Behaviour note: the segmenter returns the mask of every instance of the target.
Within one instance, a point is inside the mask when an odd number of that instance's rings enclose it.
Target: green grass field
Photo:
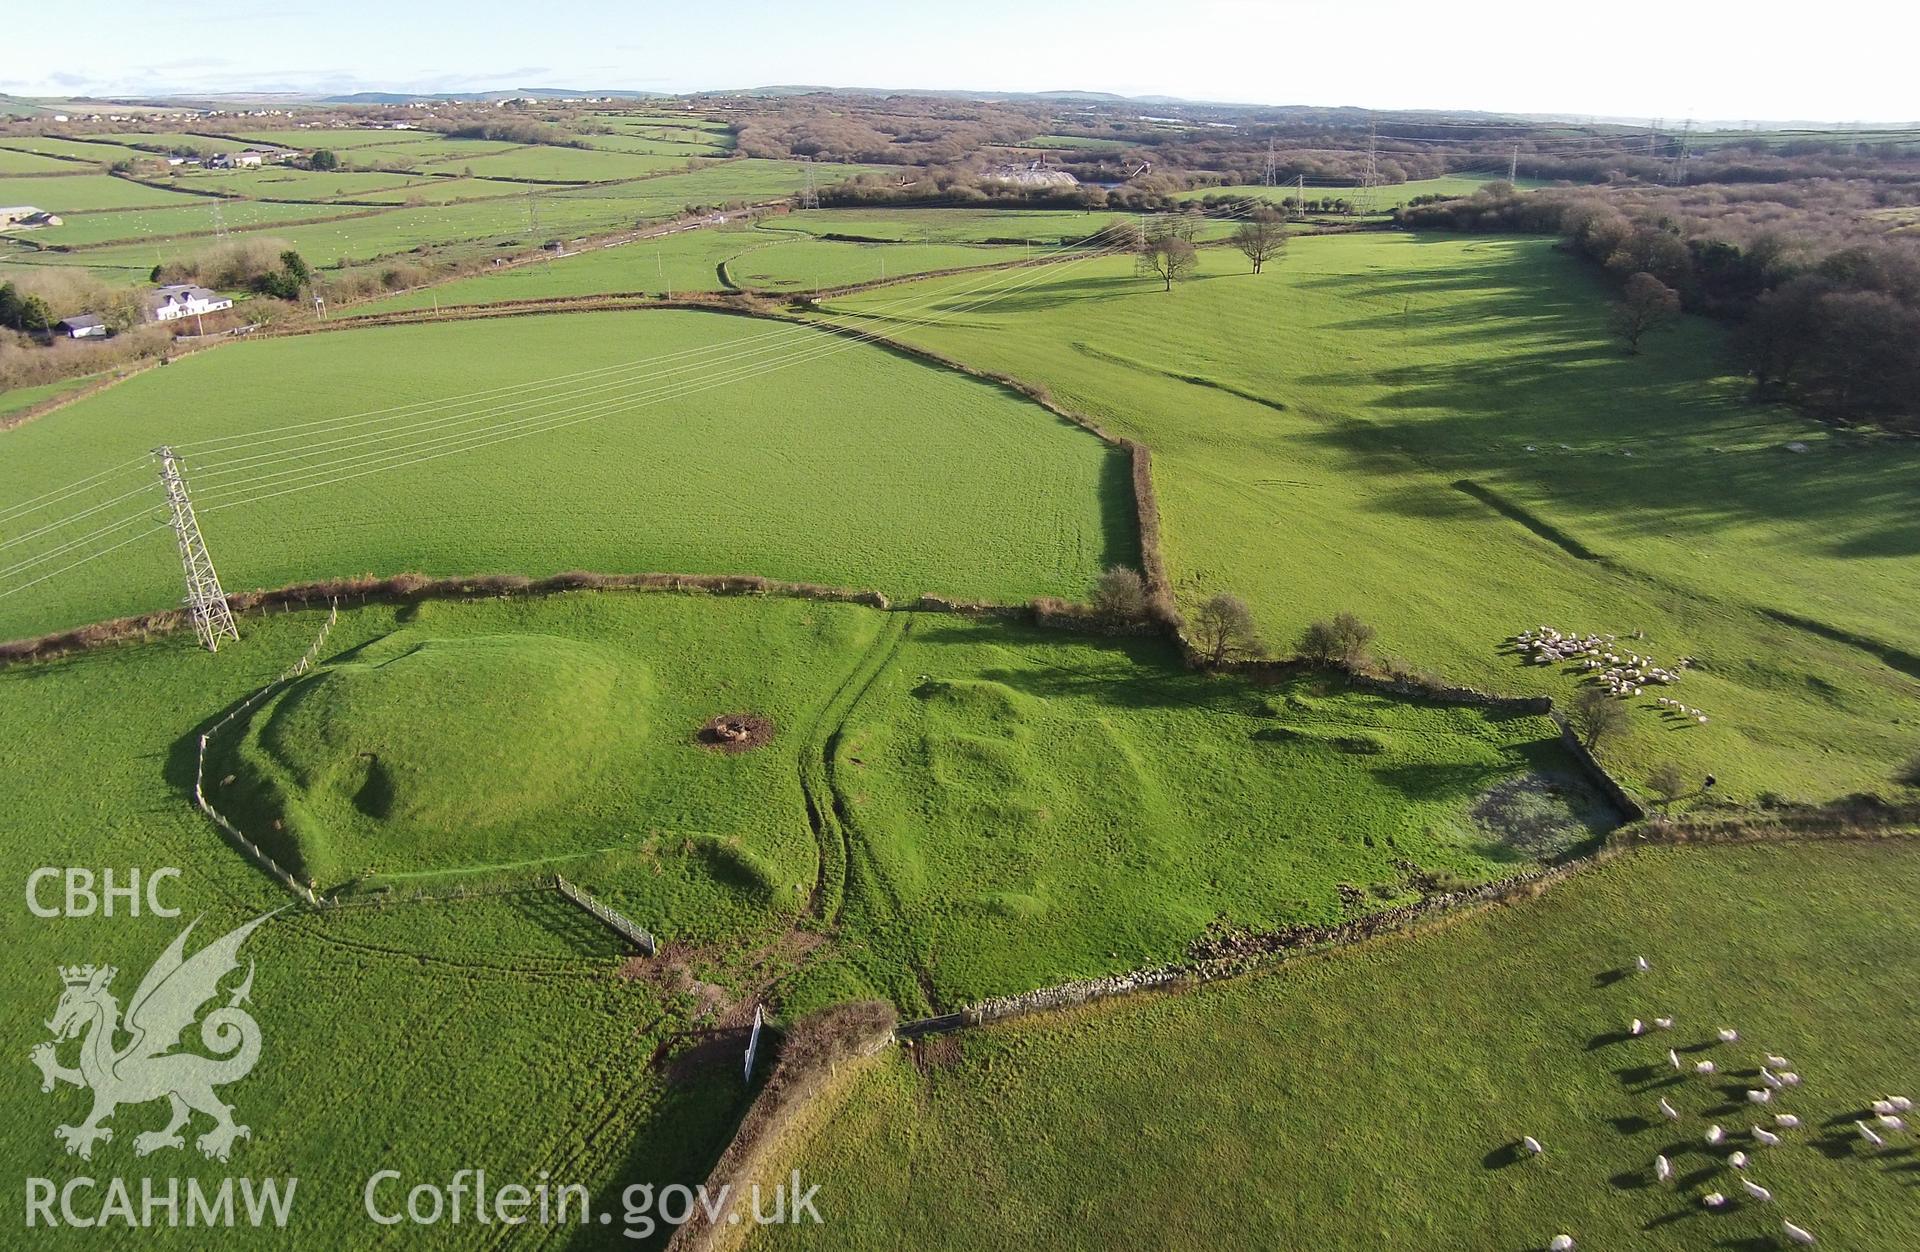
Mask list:
[[[1388,700],[1306,678],[1270,686],[1187,674],[1164,642],[1102,644],[1036,629],[914,616],[833,742],[829,778],[850,851],[844,926],[865,940],[843,962],[897,1003],[925,1012],[1071,977],[1089,977],[1177,961],[1208,928],[1265,930],[1319,923],[1417,898],[1420,882],[1488,880],[1583,847],[1614,820],[1579,780],[1546,719]]]
[[[531,146],[473,159],[440,162],[444,165],[455,165],[477,176],[541,181],[590,183],[619,181],[679,170],[686,165],[689,156],[644,154],[547,146]]]
[[[73,161],[57,157],[0,147],[0,176],[77,174],[83,169]]]
[[[141,1178],[194,1177],[211,1188],[231,1174],[300,1178],[285,1242],[326,1247],[401,1235],[373,1228],[361,1209],[361,1187],[377,1169],[402,1169],[412,1183],[482,1163],[498,1176],[579,1181],[607,1203],[616,1182],[694,1180],[724,1142],[743,1094],[733,1067],[670,1086],[647,1062],[652,1051],[696,1012],[693,998],[618,975],[622,957],[610,935],[548,891],[471,900],[276,916],[249,939],[240,957],[256,962],[249,1008],[261,1026],[264,1059],[249,1076],[220,1090],[252,1132],[223,1166],[193,1148],[136,1156],[135,1133],[162,1125],[165,1105],[125,1104],[109,1124],[119,1132],[85,1163],[64,1154],[52,1127],[84,1119],[87,1096],[69,1085],[43,1095],[31,1073],[6,1091],[0,1144],[26,1176],[121,1175],[138,1191]],[[8,770],[14,839],[0,855],[16,883],[39,865],[180,867],[161,898],[183,916],[73,920],[16,926],[0,969],[7,1035],[23,1050],[41,1038],[62,989],[58,965],[112,961],[123,998],[178,931],[196,918],[195,947],[287,900],[189,805],[192,735],[304,650],[323,615],[303,613],[248,622],[246,639],[211,658],[181,638],[0,674],[0,718],[12,734],[59,737],[61,752],[34,754]],[[472,1247],[472,1225],[404,1230],[408,1246]],[[205,1230],[162,1227],[141,1237],[151,1247],[206,1248]],[[615,1232],[549,1231],[547,1246],[626,1245]],[[333,640],[344,649],[380,625],[346,614]],[[34,1246],[77,1246],[74,1231],[29,1233]],[[502,1108],[514,1109],[512,1135],[498,1133]]]
[[[1490,181],[1489,177],[1469,175],[1449,175],[1440,177],[1380,185],[1370,190],[1370,199],[1375,211],[1383,213],[1418,197],[1430,195],[1469,196]],[[1256,185],[1233,185],[1202,188],[1180,193],[1178,199],[1197,200],[1207,197],[1238,197],[1279,201],[1300,194],[1295,185],[1283,183],[1276,186]],[[1361,189],[1351,185],[1320,185],[1309,183],[1304,190],[1309,201],[1331,197],[1351,200],[1364,194]],[[1523,178],[1516,181],[1517,186],[1525,187],[1539,184]]]
[[[163,436],[189,456],[200,516],[230,588],[371,571],[548,573],[574,567],[614,571],[741,572],[798,580],[1011,601],[1041,594],[1078,595],[1105,564],[1138,560],[1124,457],[1079,429],[991,385],[810,329],[714,314],[650,310],[373,329],[235,344],[177,361],[1,436],[0,499],[22,500],[129,460],[94,490],[8,524],[7,541],[129,490],[136,495],[0,555],[40,554],[39,572],[59,567],[47,544],[86,539],[74,554],[140,534],[144,519],[90,540],[98,525],[146,514],[153,471],[142,456]],[[0,635],[10,636],[171,604],[178,595],[172,551],[156,533],[54,581],[15,591],[26,570],[13,570],[0,597]],[[528,429],[535,437],[486,443]]]
[[[1605,753],[1631,779],[1670,758],[1747,800],[1765,791],[1813,798],[1888,785],[1893,768],[1920,749],[1910,710],[1920,651],[1920,546],[1911,520],[1917,449],[1750,406],[1723,364],[1720,332],[1693,318],[1630,358],[1608,337],[1599,282],[1546,241],[1360,235],[1296,238],[1286,259],[1257,279],[1227,250],[1204,250],[1203,276],[1168,295],[1120,261],[1083,262],[985,307],[961,308],[928,283],[834,301],[836,311],[1050,388],[1061,401],[1153,446],[1171,571],[1186,605],[1222,590],[1248,596],[1272,639],[1288,647],[1309,620],[1352,608],[1381,629],[1381,649],[1417,666],[1494,690],[1572,696],[1576,677],[1560,668],[1523,666],[1502,641],[1535,624],[1632,636],[1633,650],[1701,663],[1674,693],[1711,717],[1706,727],[1662,715],[1649,697],[1635,706],[1631,733]],[[939,323],[908,326],[894,313],[861,315],[918,294],[911,316]]]
[[[1920,1086],[1908,1041],[1920,1018],[1903,980],[1920,953],[1908,916],[1920,903],[1920,854],[1903,843],[1647,851],[1614,861],[1536,898],[1416,936],[1306,960],[1231,983],[1087,1008],[932,1043],[920,1068],[905,1055],[886,1059],[794,1164],[821,1189],[822,1227],[762,1230],[752,1247],[966,1248],[1066,1242],[1076,1246],[1403,1248],[1544,1246],[1563,1231],[1584,1247],[1779,1247],[1783,1217],[1814,1231],[1824,1246],[1893,1250],[1920,1240],[1911,1146],[1874,1155],[1851,1126],[1868,1100]],[[1743,1097],[1766,1053],[1784,1053],[1806,1080],[1773,1103],[1804,1119],[1778,1148],[1757,1147],[1746,1130],[1757,1118]],[[1670,1042],[1723,1067],[1712,1080],[1672,1075],[1663,1052]],[[1771,1206],[1747,1200],[1725,1159],[1737,1148],[1753,1155],[1749,1175],[1775,1195]],[[1674,1015],[1674,1031],[1630,1040],[1627,1022]],[[1654,1155],[1671,1157],[1675,1182],[1653,1181]],[[1723,1214],[1700,1206],[1708,1190],[1735,1197]],[[1539,1160],[1511,1150],[1522,1134],[1545,1145]],[[1719,1149],[1702,1142],[1712,1122],[1732,1132]],[[1636,953],[1651,956],[1652,973],[1628,977]],[[1682,1115],[1670,1125],[1656,1107],[1664,1096]],[[1714,1041],[1721,1025],[1741,1032],[1736,1045]]]
[[[52,136],[28,135],[6,135],[0,142],[6,149],[70,157],[91,163],[108,164],[123,158],[126,154],[122,146],[104,139],[75,140]]]
[[[1159,643],[1112,644],[956,617],[793,600],[585,591],[542,598],[343,608],[316,669],[216,735],[206,777],[212,802],[304,873],[374,874],[348,895],[390,890],[397,901],[283,915],[252,940],[253,999],[273,1060],[226,1092],[256,1129],[235,1155],[252,1174],[299,1173],[306,1200],[298,1236],[331,1243],[362,1224],[357,1188],[376,1167],[424,1175],[478,1162],[502,1178],[546,1169],[610,1195],[614,1182],[695,1178],[717,1151],[742,1096],[731,1066],[667,1085],[644,1058],[718,996],[773,993],[791,1011],[845,994],[965,996],[1176,957],[1210,924],[1329,914],[1335,880],[1380,878],[1369,908],[1406,892],[1394,856],[1474,871],[1507,867],[1530,850],[1493,846],[1467,811],[1476,791],[1563,762],[1537,745],[1544,723],[1408,705],[1300,685],[1267,689],[1183,672]],[[190,806],[196,736],[305,649],[322,613],[244,616],[241,639],[210,658],[183,635],[0,671],[0,715],[15,734],[73,742],[19,769],[16,863],[180,865],[172,897],[214,935],[286,897]],[[180,925],[150,918],[110,930],[34,927],[0,964],[17,1038],[31,1041],[57,993],[56,963],[113,960],[134,978]],[[695,983],[618,978],[609,937],[533,883],[557,870],[658,931]],[[46,1129],[75,1103],[19,1083],[5,1099],[8,1150],[41,1173],[70,1168]],[[773,741],[738,757],[695,746],[694,729],[720,711],[770,716]],[[146,1122],[127,1108],[95,1169],[209,1172],[165,1154],[135,1162],[131,1131]],[[804,912],[829,923],[810,958],[770,957]],[[511,1145],[495,1143],[483,1120],[522,1100]],[[811,832],[807,811],[843,810],[847,823]],[[482,893],[467,899],[404,899],[461,885]],[[1563,835],[1585,838],[1577,814],[1565,812]]]
[[[478,259],[502,244],[520,245],[606,233],[676,216],[692,207],[777,200],[802,186],[806,169],[797,162],[742,160],[722,161],[703,169],[603,185],[546,186],[495,180],[423,177],[409,185],[398,175],[326,174],[313,190],[358,186],[361,179],[393,178],[388,190],[371,192],[371,198],[394,203],[392,208],[353,214],[352,207],[315,199],[311,211],[288,214],[247,201],[222,202],[222,212],[237,214],[231,222],[272,224],[272,237],[300,251],[310,264],[322,267],[370,263],[382,257],[420,249]],[[158,262],[191,256],[210,245],[185,216],[154,223],[161,231],[184,222],[183,234],[148,238],[139,221],[80,226],[72,237],[81,251],[15,255],[13,263],[80,266],[115,284],[138,281]],[[214,199],[155,189],[101,175],[0,180],[0,201],[43,185],[50,199],[88,203],[90,207],[211,205]],[[181,187],[192,187],[199,178],[216,178],[225,189],[282,187],[262,180],[293,177],[291,170],[180,176]],[[296,222],[291,217],[339,217],[344,220]]]
[[[818,864],[795,761],[807,727],[882,629],[881,614],[854,606],[776,599],[717,602],[704,596],[606,593],[480,605],[430,603],[404,615],[373,608],[350,615],[356,643],[270,700],[216,747],[212,801],[297,875],[357,894],[517,883],[559,871],[680,942],[707,942],[759,935],[791,922],[806,907]],[[741,710],[772,718],[777,740],[767,749],[734,757],[697,745],[694,732],[711,717]]]
[[[66,215],[60,226],[39,228],[27,236],[38,243],[78,249],[119,248],[113,255],[136,261],[141,254],[138,248],[119,247],[135,241],[149,241],[173,252],[177,240],[190,240],[199,247],[214,247],[217,230],[215,214],[229,231],[346,216],[367,210],[354,206],[216,199],[196,197],[170,197],[174,207],[117,210]],[[83,253],[69,259],[74,263],[87,263],[93,253]],[[154,263],[148,248],[149,266]]]
[[[8,417],[46,401],[98,381],[98,376],[83,376],[30,387],[16,388],[0,391],[0,422]]]
[[[682,293],[749,288],[786,292],[850,284],[935,270],[999,265],[1044,255],[1045,249],[1104,230],[1122,215],[1039,212],[914,210],[854,213],[830,211],[797,211],[548,260],[377,299],[353,307],[356,312],[376,312],[504,301],[565,298],[607,293]],[[720,282],[723,265],[731,285]]]
[[[0,205],[31,205],[57,214],[137,207],[161,207],[194,203],[197,198],[101,173],[0,179]]]

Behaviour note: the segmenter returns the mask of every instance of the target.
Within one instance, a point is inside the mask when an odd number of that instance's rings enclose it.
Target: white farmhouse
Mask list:
[[[162,322],[232,308],[234,302],[207,288],[188,284],[173,284],[158,288],[150,297],[149,311],[153,320]]]

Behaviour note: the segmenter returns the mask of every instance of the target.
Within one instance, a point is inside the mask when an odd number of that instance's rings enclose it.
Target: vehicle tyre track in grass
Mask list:
[[[807,729],[798,750],[798,773],[809,824],[818,845],[819,855],[816,882],[808,904],[808,913],[829,926],[837,920],[843,904],[847,873],[848,841],[840,820],[831,779],[830,749],[851,711],[895,653],[908,628],[908,617],[887,613],[875,638]]]
[[[871,669],[824,742],[822,754],[833,813],[845,852],[841,892],[843,903],[847,888],[857,880],[877,890],[866,899],[883,907],[893,925],[889,929],[903,927],[908,920],[906,907],[897,889],[887,878],[868,848],[858,837],[858,827],[840,779],[837,763],[840,746],[852,716],[882,674],[886,671],[911,632],[913,617],[907,616],[887,647],[886,655]],[[910,948],[896,953],[898,961],[911,972],[930,1012],[940,1012],[941,1000],[927,967]]]

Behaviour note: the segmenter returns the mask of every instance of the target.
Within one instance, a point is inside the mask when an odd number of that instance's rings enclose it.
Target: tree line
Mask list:
[[[1612,274],[1622,285],[1613,323],[1632,348],[1672,310],[1683,309],[1724,320],[1734,326],[1733,352],[1760,397],[1784,399],[1847,420],[1891,419],[1920,428],[1920,240],[1861,229],[1848,238],[1798,231],[1790,214],[1771,227],[1743,231],[1721,230],[1713,216],[1670,217],[1655,196],[1624,204],[1594,194],[1520,191],[1495,183],[1472,197],[1409,206],[1397,213],[1401,225],[1418,230],[1558,233],[1569,249]]]

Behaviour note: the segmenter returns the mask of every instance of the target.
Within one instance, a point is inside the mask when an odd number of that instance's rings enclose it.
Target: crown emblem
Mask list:
[[[75,966],[59,966],[59,974],[65,984],[75,987],[89,985],[97,973],[103,973],[102,986],[110,982],[115,972],[112,966],[98,967],[92,964],[86,964]]]

